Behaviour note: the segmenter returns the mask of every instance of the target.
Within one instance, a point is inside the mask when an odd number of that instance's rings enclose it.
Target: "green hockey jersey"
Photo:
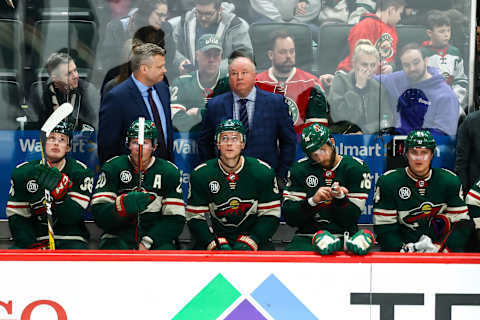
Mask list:
[[[182,198],[181,179],[179,170],[173,163],[159,158],[152,157],[150,164],[146,167],[143,177],[142,188],[155,196],[155,200],[148,206],[146,210],[140,213],[140,233],[136,240],[137,224],[137,219],[126,216],[120,216],[115,209],[115,199],[123,194],[137,190],[139,176],[129,159],[128,154],[112,158],[102,166],[96,185],[94,195],[92,199],[92,210],[97,225],[105,231],[101,238],[119,237],[129,244],[134,247],[138,239],[145,239],[152,244],[151,250],[166,243],[170,243],[177,238],[182,231],[185,223],[185,215],[184,202]]]
[[[201,125],[202,117],[206,109],[206,105],[208,101],[213,95],[215,87],[219,82],[219,79],[226,76],[226,72],[219,72],[215,86],[211,88],[203,87],[200,82],[198,71],[196,71],[185,75],[181,76],[174,80],[170,88],[171,96],[172,123],[175,130],[182,132],[193,131],[200,131]],[[199,112],[196,114],[188,114],[187,111],[193,108],[199,108]]]
[[[243,165],[233,174],[229,174],[221,168],[218,159],[212,159],[196,167],[192,173],[190,179],[188,202],[186,213],[189,227],[197,242],[198,247],[204,248],[215,239],[209,232],[205,218],[205,214],[211,214],[213,227],[218,237],[226,237],[230,244],[236,240],[238,236],[245,235],[251,237],[262,249],[262,244],[266,243],[278,228],[280,216],[280,196],[274,172],[267,164],[255,158],[242,157]]]
[[[35,165],[39,164],[40,159],[20,164],[12,171],[10,193],[6,208],[11,233],[16,246],[20,248],[28,248],[40,241],[48,239],[48,235],[46,215],[46,208],[43,203],[45,195],[45,190],[41,189],[34,178]],[[88,243],[89,235],[84,222],[84,213],[89,204],[93,186],[93,172],[79,161],[72,159],[67,159],[60,171],[68,176],[73,184],[64,197],[52,203],[53,230],[55,235],[55,239],[68,240],[77,240]]]
[[[301,235],[307,235],[311,236],[319,230],[327,230],[334,234],[342,234],[347,231],[352,235],[358,230],[357,221],[361,214],[365,209],[365,205],[371,186],[371,178],[368,165],[358,158],[346,155],[342,157],[335,167],[330,170],[326,170],[319,164],[307,157],[298,160],[289,171],[287,185],[283,194],[284,199],[282,208],[285,221],[290,225],[298,228],[296,234]],[[308,203],[308,199],[313,196],[320,187],[326,186],[330,187],[335,182],[339,182],[340,186],[346,187],[349,192],[343,200],[336,199],[312,206]]]
[[[475,225],[475,229],[480,229],[480,178],[477,180],[469,191],[466,197],[465,201],[468,206],[469,213],[471,218],[472,218]]]
[[[412,176],[405,167],[386,172],[378,179],[375,190],[373,216],[375,233],[377,234],[377,239],[384,251],[399,251],[404,244],[417,242],[424,233],[437,243],[444,242],[444,247],[451,251],[462,250],[469,234],[468,230],[455,230],[453,224],[462,220],[469,220],[468,210],[463,198],[462,188],[459,178],[451,171],[439,168],[433,168],[425,180],[420,180]]]

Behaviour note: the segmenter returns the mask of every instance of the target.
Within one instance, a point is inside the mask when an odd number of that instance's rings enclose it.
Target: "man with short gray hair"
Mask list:
[[[170,95],[168,87],[163,80],[166,71],[165,64],[165,51],[160,47],[151,43],[147,43],[136,48],[131,59],[132,75],[105,95],[100,108],[98,142],[98,153],[100,164],[115,156],[127,153],[124,142],[128,128],[133,121],[141,117],[154,121],[158,131],[159,143],[154,155],[173,162],[173,136],[170,107]]]
[[[50,55],[47,60],[45,66],[49,76],[48,80],[45,82],[40,81],[33,85],[29,99],[31,109],[27,109],[27,118],[29,122],[33,123],[40,128],[49,116],[63,103],[68,102],[73,105],[74,110],[67,120],[71,124],[75,131],[84,131],[93,132],[98,126],[98,108],[99,102],[97,89],[87,81],[80,79],[75,62],[67,53],[59,52],[55,52]]]

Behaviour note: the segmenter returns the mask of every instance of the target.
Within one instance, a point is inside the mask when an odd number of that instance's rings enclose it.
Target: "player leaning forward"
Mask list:
[[[464,251],[468,239],[472,230],[472,223],[468,215],[467,207],[464,201],[460,180],[455,174],[445,169],[437,168],[430,168],[436,146],[435,140],[428,130],[412,130],[405,141],[405,147],[408,166],[389,171],[380,177],[375,188],[374,203],[374,229],[383,251],[422,252],[435,252]]]
[[[185,211],[182,196],[180,172],[176,166],[170,162],[152,155],[157,145],[158,132],[154,122],[150,120],[145,120],[144,129],[144,142],[142,156],[141,179],[139,175],[139,149],[138,137],[140,128],[139,120],[135,120],[127,131],[127,143],[131,155],[116,156],[105,162],[101,169],[92,202],[93,215],[97,224],[104,232],[99,245],[99,249],[118,249],[163,250],[175,250],[174,241],[183,229],[185,221]]]
[[[373,234],[367,230],[358,230],[357,221],[365,207],[365,203],[371,186],[371,180],[368,166],[360,159],[346,155],[340,155],[336,153],[335,142],[331,136],[329,129],[318,123],[314,123],[302,130],[302,148],[307,156],[294,164],[290,170],[288,177],[288,182],[284,193],[283,212],[285,220],[289,225],[298,228],[292,242],[287,246],[287,250],[307,251],[312,249],[321,254],[330,254],[343,248],[340,238],[346,232],[353,236],[346,241],[347,249],[356,254],[366,254],[374,242]]]
[[[69,151],[73,132],[71,124],[62,121],[55,127],[47,138],[45,146],[46,164],[41,163],[38,159],[18,165],[12,172],[10,193],[6,211],[9,220],[9,224],[14,243],[14,248],[28,249],[47,249],[49,245],[46,213],[47,209],[44,203],[45,190],[49,190],[52,198],[51,206],[56,249],[87,249],[89,235],[84,223],[84,212],[89,203],[93,185],[93,172],[80,162],[66,157]]]
[[[186,212],[189,227],[196,240],[196,247],[200,249],[216,250],[273,250],[270,238],[278,228],[280,215],[280,197],[274,172],[269,165],[257,159],[241,155],[246,143],[245,129],[239,120],[224,120],[216,127],[215,140],[219,153],[219,158],[212,159],[196,167],[191,176],[188,204]],[[210,230],[206,219],[210,220],[214,230]]]

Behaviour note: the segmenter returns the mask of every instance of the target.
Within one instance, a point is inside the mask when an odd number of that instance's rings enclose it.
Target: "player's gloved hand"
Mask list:
[[[422,235],[419,239],[419,241],[415,243],[411,243],[405,244],[404,245],[400,251],[401,252],[417,252],[426,253],[424,252],[431,253],[438,252],[439,248],[439,246],[435,244],[433,244],[431,238],[425,235]]]
[[[35,172],[34,177],[38,184],[41,188],[49,190],[52,196],[56,200],[58,200],[65,196],[69,189],[73,186],[72,182],[66,174],[62,173],[56,168],[43,164],[37,164],[35,167]]]
[[[238,236],[235,243],[234,244],[232,249],[235,250],[252,251],[256,251],[258,250],[258,246],[256,242],[250,237],[246,235],[241,235],[239,236]]]
[[[360,255],[366,255],[374,243],[374,236],[370,231],[365,229],[361,229],[356,233],[351,238],[346,241],[347,250],[355,254]]]
[[[209,250],[232,250],[232,249],[227,239],[223,237],[219,237],[217,238],[219,245],[218,247],[217,244],[215,240],[212,241],[208,244],[206,249]]]
[[[50,240],[46,239],[34,243],[29,246],[28,245],[28,249],[41,250],[48,250],[49,248],[49,241]]]
[[[340,239],[336,237],[326,230],[320,230],[314,235],[312,239],[312,243],[314,250],[322,255],[327,255],[331,254],[335,251],[341,250],[341,243]]]
[[[119,215],[123,217],[127,215],[134,215],[145,211],[148,206],[155,198],[153,195],[146,193],[133,191],[126,194],[121,194],[123,195],[117,197],[115,203],[115,208]]]

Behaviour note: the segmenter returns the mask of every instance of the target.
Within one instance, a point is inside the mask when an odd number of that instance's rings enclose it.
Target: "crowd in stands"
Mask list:
[[[73,112],[66,120],[73,130],[97,137],[99,162],[105,175],[120,168],[108,167],[109,159],[134,152],[133,136],[128,136],[132,123],[140,117],[151,119],[154,133],[147,158],[173,161],[173,134],[186,134],[199,142],[200,163],[216,158],[223,163],[218,169],[234,178],[248,157],[257,158],[273,169],[274,191],[265,202],[277,204],[276,188],[289,190],[288,172],[293,163],[300,135],[313,124],[329,127],[328,134],[377,134],[408,135],[416,129],[436,136],[456,136],[459,131],[457,171],[466,194],[477,179],[476,153],[469,144],[475,128],[475,105],[469,105],[469,40],[468,1],[361,0],[231,0],[114,0],[66,1],[64,7],[54,6],[55,0],[31,1],[13,1],[3,5],[0,26],[13,25],[12,34],[19,38],[18,44],[0,48],[6,52],[0,59],[16,61],[9,72],[7,62],[2,62],[0,76],[19,85],[16,92],[27,105],[18,111],[18,116],[26,115],[27,129],[38,130],[53,111],[66,101],[72,104]],[[167,197],[174,202],[182,197],[178,190],[148,198],[143,195],[124,193],[131,185],[109,190],[105,189],[95,204],[125,218],[136,211],[161,210],[163,214],[183,216],[174,222],[183,225],[185,214],[178,213],[178,202],[163,210],[158,202]],[[223,148],[217,127],[227,119],[241,122],[242,128],[233,130],[245,134],[239,143],[243,156],[228,157],[230,150]],[[325,199],[315,199],[313,207],[325,200],[344,206],[348,191],[325,182],[329,190]],[[130,248],[139,242],[146,250],[163,240],[156,232],[154,238],[128,239],[127,244],[105,244],[105,248]],[[338,243],[332,235],[316,234],[313,238],[319,247],[337,248]],[[225,239],[258,248],[258,241],[241,234],[232,235],[227,233]],[[343,41],[342,50],[334,52],[328,68],[323,68],[319,62],[324,55],[332,56],[329,44]],[[223,244],[204,234],[208,227],[208,216],[206,229],[202,222],[199,232],[208,248],[218,248]],[[366,241],[373,241],[373,236],[355,227],[333,231],[338,234],[346,230]],[[191,213],[203,206],[223,206],[221,198],[206,204],[194,197],[198,204],[191,206]],[[467,205],[478,206],[480,197],[474,190],[469,193]],[[177,172],[160,161],[158,172],[167,171],[176,177]],[[63,28],[64,39],[55,39],[55,28]],[[365,206],[352,200],[356,206],[352,218]],[[224,232],[230,226],[227,219],[218,227]],[[291,190],[289,201],[298,201],[298,194]],[[142,163],[135,163],[129,172],[132,176]],[[187,212],[186,219],[197,228],[194,218]],[[309,229],[291,217],[294,226]],[[103,224],[116,232],[119,225]],[[213,184],[206,187],[211,191],[220,186]],[[277,219],[277,211],[265,213]],[[150,183],[155,186],[156,176],[152,174]],[[167,238],[169,244],[178,232]],[[148,167],[155,165],[153,161],[144,163]],[[122,223],[132,223],[132,219],[123,219]],[[270,221],[268,235],[274,231]],[[321,145],[335,145],[326,140]],[[126,166],[124,157],[119,167]]]

